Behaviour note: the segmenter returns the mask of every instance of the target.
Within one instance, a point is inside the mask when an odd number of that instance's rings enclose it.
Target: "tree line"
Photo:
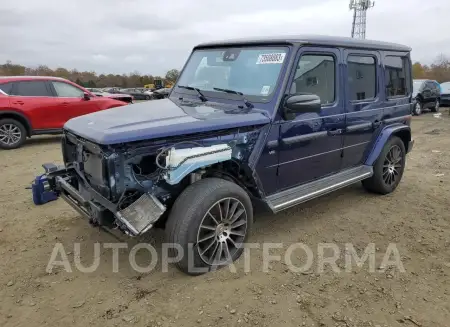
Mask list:
[[[54,70],[45,65],[41,65],[35,68],[27,67],[7,61],[6,63],[0,66],[0,76],[53,76],[65,78],[85,87],[121,87],[126,88],[141,87],[147,84],[153,84],[156,79],[164,79],[169,82],[175,82],[180,72],[176,69],[172,69],[167,72],[165,76],[142,75],[138,72],[133,72],[129,74],[98,74],[93,71],[86,71],[82,72],[75,69],[69,70],[65,68],[57,68]],[[438,81],[440,83],[450,81],[450,59],[446,56],[440,55],[429,65],[415,62],[412,67],[413,79],[429,79]]]
[[[163,79],[169,82],[175,82],[180,72],[176,69],[171,69],[164,76],[142,75],[136,71],[129,74],[98,74],[93,71],[79,71],[75,69],[69,70],[65,68],[61,68],[52,69],[44,65],[40,65],[35,68],[26,67],[18,64],[14,64],[10,61],[5,62],[7,63],[0,65],[0,76],[52,76],[64,78],[76,83],[81,86],[94,88],[111,87],[120,87],[125,88],[142,87],[147,84],[153,84],[156,79]]]
[[[435,80],[440,83],[446,82],[450,81],[450,59],[444,55],[439,55],[430,65],[422,64],[419,62],[415,62],[412,67],[413,79],[426,79]]]

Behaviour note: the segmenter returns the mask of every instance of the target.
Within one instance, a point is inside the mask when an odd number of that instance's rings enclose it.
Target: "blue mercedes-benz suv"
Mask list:
[[[112,109],[75,118],[66,123],[62,143],[64,168],[46,163],[45,186],[35,190],[35,200],[39,204],[43,192],[51,192],[61,197],[94,225],[106,228],[116,228],[131,236],[141,235],[153,227],[165,228],[168,243],[175,244],[170,253],[177,258],[176,266],[186,273],[197,274],[231,262],[240,256],[253,224],[253,206],[258,201],[274,213],[360,181],[367,190],[381,194],[392,193],[398,186],[404,172],[406,157],[413,144],[410,127],[412,107],[411,49],[404,45],[337,37],[311,36],[288,36],[215,42],[198,45],[193,50],[168,98],[130,105],[127,109]]]

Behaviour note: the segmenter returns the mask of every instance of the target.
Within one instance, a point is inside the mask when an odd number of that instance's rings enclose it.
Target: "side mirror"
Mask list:
[[[91,97],[89,93],[85,92],[84,93],[83,99],[87,101],[90,100]]]
[[[288,97],[285,101],[285,108],[291,113],[310,113],[312,112],[316,113],[320,113],[321,109],[321,101],[320,97],[314,94],[300,94],[294,95]]]

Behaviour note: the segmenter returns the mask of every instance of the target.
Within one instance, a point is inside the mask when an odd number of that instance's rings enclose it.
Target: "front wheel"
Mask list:
[[[253,210],[251,201],[246,191],[234,183],[218,178],[206,178],[191,185],[181,194],[175,202],[168,219],[166,226],[166,241],[182,249],[182,257],[176,264],[177,268],[188,275],[199,275],[227,265],[239,258],[243,251],[243,245],[248,238],[253,221]],[[169,254],[173,257],[180,255],[178,251],[173,249]]]
[[[380,155],[374,165],[374,173],[372,177],[363,181],[362,184],[368,190],[375,193],[386,194],[393,192],[397,187],[403,175],[406,159],[406,154],[404,142],[399,138],[393,135],[385,145]]]
[[[0,120],[0,148],[7,150],[14,149],[18,148],[22,146],[26,140],[26,130],[24,126],[18,120],[6,118]]]
[[[421,102],[419,101],[417,101],[414,105],[413,114],[417,116],[419,116],[422,112],[423,106]]]
[[[149,100],[152,98],[148,95],[146,95],[145,98],[145,100]]]

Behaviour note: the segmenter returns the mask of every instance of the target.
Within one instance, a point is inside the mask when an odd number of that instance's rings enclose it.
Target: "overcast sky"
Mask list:
[[[0,0],[0,63],[8,60],[29,66],[44,64],[54,68],[59,66],[81,70],[94,70],[100,73],[126,73],[134,71],[156,75],[161,74],[172,68],[181,68],[192,47],[198,43],[211,40],[247,36],[298,34],[318,34],[350,36],[352,14],[349,10],[347,0],[201,0],[167,0],[163,1],[143,0]],[[450,55],[450,35],[448,27],[450,0],[376,0],[376,6],[368,12],[367,38],[401,43],[413,47],[413,59],[429,63],[441,53]]]

